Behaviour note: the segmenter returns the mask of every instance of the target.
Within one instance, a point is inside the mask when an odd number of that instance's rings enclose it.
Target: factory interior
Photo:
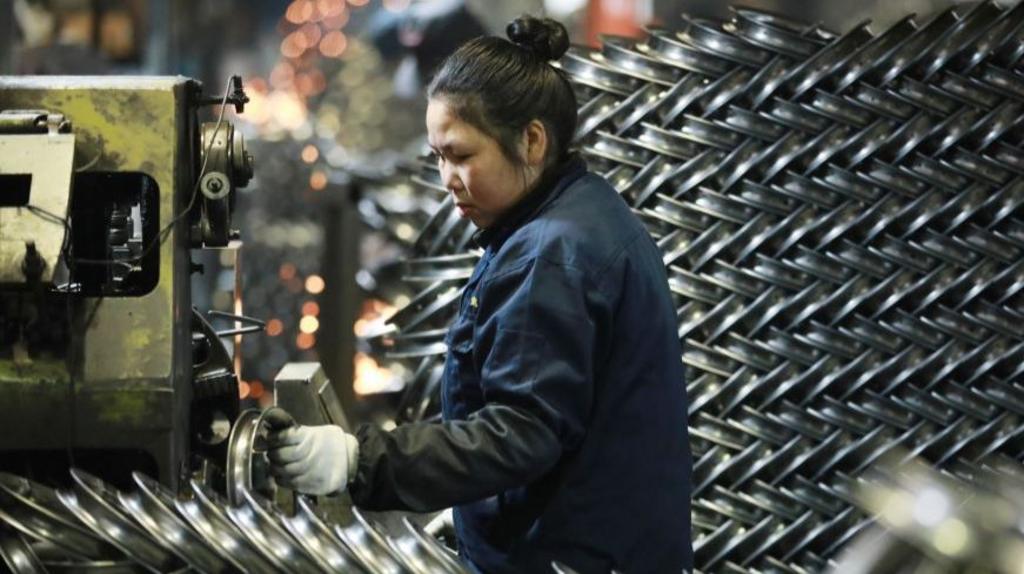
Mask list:
[[[0,0],[0,572],[341,572],[402,574],[551,573],[1019,573],[1024,571],[1024,2],[921,0]],[[466,187],[432,127],[433,90],[449,57],[479,36],[505,37],[525,13],[564,25],[570,45],[542,65],[575,100],[576,121],[567,149],[606,190],[652,254],[655,291],[632,308],[618,298],[585,319],[596,331],[519,331],[535,323],[582,320],[556,300],[581,260],[577,297],[593,310],[619,279],[590,283],[584,250],[627,241],[612,228],[554,219],[577,184],[549,187],[540,175],[494,226],[480,223],[459,200]],[[579,257],[503,300],[492,294],[510,273],[502,256],[530,229],[569,230],[551,240]],[[556,458],[538,467],[542,448],[522,437],[535,422],[558,443]],[[558,384],[566,404],[585,401],[583,423],[545,402]],[[581,382],[558,361],[588,348]],[[641,260],[631,258],[622,292],[644,280]],[[658,384],[678,400],[637,408]],[[550,202],[513,225],[536,189]],[[498,144],[467,112],[451,120]],[[505,427],[499,411],[531,421]],[[523,290],[541,304],[516,308]],[[499,96],[481,109],[510,105]],[[571,237],[572,229],[608,230]]]

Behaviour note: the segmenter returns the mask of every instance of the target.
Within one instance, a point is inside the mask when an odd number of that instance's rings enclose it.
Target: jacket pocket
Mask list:
[[[443,403],[446,418],[464,419],[469,413],[481,407],[482,395],[480,389],[479,376],[474,361],[474,322],[472,317],[460,316],[450,328],[446,338],[448,348],[445,367],[442,391]]]

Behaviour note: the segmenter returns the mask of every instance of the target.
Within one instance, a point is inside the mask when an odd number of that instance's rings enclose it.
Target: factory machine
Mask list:
[[[192,250],[224,248],[235,234],[230,222],[236,189],[246,186],[253,174],[253,160],[241,135],[223,115],[227,105],[241,112],[247,99],[237,76],[222,97],[206,96],[199,82],[183,77],[20,77],[0,79],[0,421],[0,469],[53,482],[67,481],[70,465],[92,470],[114,480],[126,480],[130,470],[140,470],[173,488],[190,476],[218,473],[209,462],[225,460],[229,429],[239,410],[237,380],[229,353],[209,321],[192,307],[190,275],[202,269],[192,261]],[[200,113],[211,105],[217,121],[200,122]]]
[[[0,572],[257,572],[393,572],[459,574],[465,572],[448,550],[408,518],[393,517],[391,530],[338,499],[317,501],[276,489],[266,470],[264,436],[271,429],[294,424],[349,424],[320,363],[286,363],[274,379],[275,407],[240,410],[236,365],[222,338],[262,330],[259,320],[222,313],[200,313],[193,305],[189,275],[203,270],[191,256],[198,249],[236,248],[231,216],[235,194],[253,176],[253,160],[240,133],[223,117],[228,104],[241,113],[247,100],[237,76],[221,97],[204,96],[200,84],[187,78],[0,78],[0,422]],[[209,105],[217,121],[201,122],[198,115]],[[211,320],[220,317],[234,326],[216,330]]]

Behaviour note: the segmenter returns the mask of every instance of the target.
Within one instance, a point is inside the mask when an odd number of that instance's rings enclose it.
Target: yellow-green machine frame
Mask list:
[[[55,149],[59,135],[73,136],[72,178],[60,213],[31,206],[55,190],[32,185],[31,194],[4,201],[4,182],[18,182],[10,172],[40,170],[39,166],[7,166],[7,180],[0,159],[0,253],[7,252],[7,269],[27,275],[21,281],[0,281],[0,379],[0,468],[31,474],[51,472],[60,476],[70,463],[99,471],[115,481],[128,478],[128,470],[146,470],[173,487],[201,465],[196,455],[204,448],[223,448],[210,429],[213,419],[233,420],[237,406],[236,379],[227,364],[210,378],[211,347],[220,343],[203,339],[200,318],[192,311],[190,249],[225,244],[234,189],[251,177],[251,160],[229,122],[221,122],[213,132],[198,123],[197,109],[213,100],[202,97],[199,83],[184,77],[4,77],[0,79],[0,137],[12,151],[32,144],[35,160]],[[103,229],[111,211],[101,209],[111,186],[122,189],[121,195],[149,194],[124,229],[137,235],[134,252],[126,247],[121,261],[110,261],[109,251],[88,246],[116,233]],[[33,278],[11,258],[29,260],[30,243],[42,244],[60,237],[59,261],[44,260],[47,276]],[[114,276],[127,267],[142,278],[119,291]],[[64,170],[69,167],[56,160],[42,169]],[[59,330],[40,344],[42,330]],[[89,277],[102,281],[99,287],[86,284]]]

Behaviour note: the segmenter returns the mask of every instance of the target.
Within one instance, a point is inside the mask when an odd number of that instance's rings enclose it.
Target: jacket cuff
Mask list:
[[[360,446],[357,438],[349,433],[345,433],[344,438],[346,445],[346,453],[347,457],[346,464],[346,469],[348,477],[348,482],[351,482],[354,477],[354,470],[357,467],[359,458]]]
[[[348,490],[353,503],[357,506],[364,506],[371,496],[371,463],[370,448],[367,443],[371,441],[372,435],[379,431],[369,424],[360,424],[357,428],[355,433],[356,449],[356,456],[355,470],[349,482]]]

